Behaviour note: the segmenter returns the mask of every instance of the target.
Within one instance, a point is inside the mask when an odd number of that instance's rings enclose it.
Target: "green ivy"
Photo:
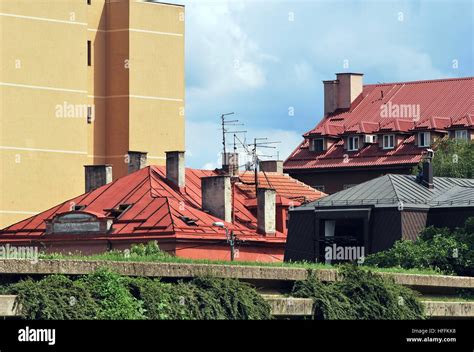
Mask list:
[[[61,275],[52,275],[40,280],[27,279],[3,288],[4,292],[18,295],[17,304],[21,305],[21,314],[26,319],[125,319],[129,320],[136,319],[180,319],[218,320],[235,319],[271,319],[270,307],[252,286],[234,279],[198,278],[188,282],[166,283],[156,279],[123,277],[104,268],[93,273],[74,279]]]
[[[414,291],[394,283],[392,280],[354,266],[342,266],[340,270],[341,280],[333,283],[323,283],[317,278],[315,273],[311,272],[307,280],[296,282],[292,292],[292,296],[299,297],[312,298],[314,302],[314,319],[321,320],[341,320],[354,319],[377,320],[388,319],[392,320],[407,319],[423,319],[424,315],[422,305]]]

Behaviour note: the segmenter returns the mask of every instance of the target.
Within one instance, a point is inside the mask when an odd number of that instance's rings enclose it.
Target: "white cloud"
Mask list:
[[[259,45],[249,35],[239,23],[239,17],[247,12],[246,1],[195,2],[191,1],[187,3],[186,15],[186,27],[191,30],[186,35],[187,40],[186,45],[188,70],[191,74],[191,81],[187,88],[187,97],[198,100],[206,98],[222,96],[234,92],[260,88],[266,85],[267,79],[264,67],[265,62],[278,60],[272,55],[262,51]]]

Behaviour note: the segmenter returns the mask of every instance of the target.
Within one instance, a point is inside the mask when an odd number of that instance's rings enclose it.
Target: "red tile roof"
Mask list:
[[[149,166],[97,189],[67,201],[39,214],[8,227],[0,231],[0,242],[16,240],[40,239],[47,242],[45,220],[52,220],[56,215],[69,212],[73,206],[84,206],[81,212],[92,214],[102,218],[110,216],[110,211],[122,204],[128,204],[132,206],[115,220],[112,225],[113,231],[105,236],[101,235],[96,239],[141,239],[158,235],[162,238],[169,236],[182,239],[207,239],[226,238],[223,229],[212,226],[213,222],[222,221],[201,209],[201,177],[217,175],[217,171],[190,169],[186,168],[186,186],[183,194],[171,186],[165,179],[165,167]],[[277,233],[275,237],[263,236],[256,232],[256,218],[245,204],[255,196],[254,186],[246,183],[253,183],[253,174],[248,172],[242,174],[236,185],[234,202],[235,222],[226,224],[239,238],[248,241],[285,242],[285,234]],[[309,201],[316,200],[326,194],[313,189],[286,175],[267,172],[267,178],[260,172],[258,181],[262,187],[274,187],[281,203],[287,204],[291,200],[298,206],[303,199]],[[186,223],[183,217],[197,220],[194,225]],[[80,238],[80,236],[61,235],[64,239]]]
[[[451,128],[473,128],[474,109],[473,100],[474,77],[437,80],[365,85],[360,96],[355,99],[349,110],[343,111],[339,110],[325,117],[315,128],[304,134],[305,138],[313,136],[341,137],[348,134],[365,134],[391,132],[413,133],[418,130],[445,130]],[[371,144],[364,146],[357,152],[351,152],[344,150],[342,141],[337,142],[326,151],[318,153],[309,151],[309,144],[307,138],[300,144],[284,163],[284,167],[287,172],[300,169],[337,168],[368,166],[415,165],[420,161],[423,148],[416,148],[413,136],[405,135],[404,140],[398,147],[392,150],[384,150],[377,145]],[[414,105],[419,106],[420,116],[411,118],[389,118],[381,116],[381,110],[384,104],[401,105]],[[344,154],[348,154],[348,158],[344,158]]]

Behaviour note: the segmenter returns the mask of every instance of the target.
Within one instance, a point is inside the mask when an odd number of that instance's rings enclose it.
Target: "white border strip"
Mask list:
[[[4,210],[0,210],[0,213],[9,214],[19,214],[34,215],[39,214],[39,212],[23,211],[14,211]]]
[[[127,31],[131,32],[144,33],[160,35],[174,36],[179,37],[183,37],[183,33],[168,32],[156,31],[140,29],[129,28],[117,29],[110,30],[98,29],[94,29],[90,28],[87,30],[93,32],[108,33],[125,32]]]
[[[168,101],[183,102],[183,99],[175,98],[159,97],[155,96],[151,96],[131,95],[122,95],[102,96],[88,95],[88,98],[93,98],[104,99],[111,98],[109,99],[118,98],[127,98],[146,99],[157,100]]]
[[[45,152],[56,153],[77,154],[83,155],[87,155],[87,152],[78,151],[64,150],[49,149],[35,148],[20,147],[6,146],[0,146],[0,149],[5,150],[10,150],[31,151]]]
[[[67,24],[76,25],[86,26],[89,24],[82,22],[78,22],[63,20],[49,18],[30,16],[21,15],[6,13],[0,13],[0,16],[11,17],[25,19],[43,21],[57,23]]]
[[[33,89],[48,90],[52,91],[69,92],[76,93],[87,94],[87,91],[85,90],[70,89],[64,88],[59,88],[42,86],[28,85],[22,84],[18,84],[6,82],[0,82],[0,86],[18,87],[23,88]]]

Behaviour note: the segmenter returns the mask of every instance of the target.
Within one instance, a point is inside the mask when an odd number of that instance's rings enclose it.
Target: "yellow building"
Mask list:
[[[184,6],[131,0],[0,0],[0,228],[25,218],[67,199],[84,192],[84,165],[99,164],[112,164],[114,178],[124,176],[127,172],[127,151],[146,151],[152,164],[165,164],[165,150],[184,150]]]

